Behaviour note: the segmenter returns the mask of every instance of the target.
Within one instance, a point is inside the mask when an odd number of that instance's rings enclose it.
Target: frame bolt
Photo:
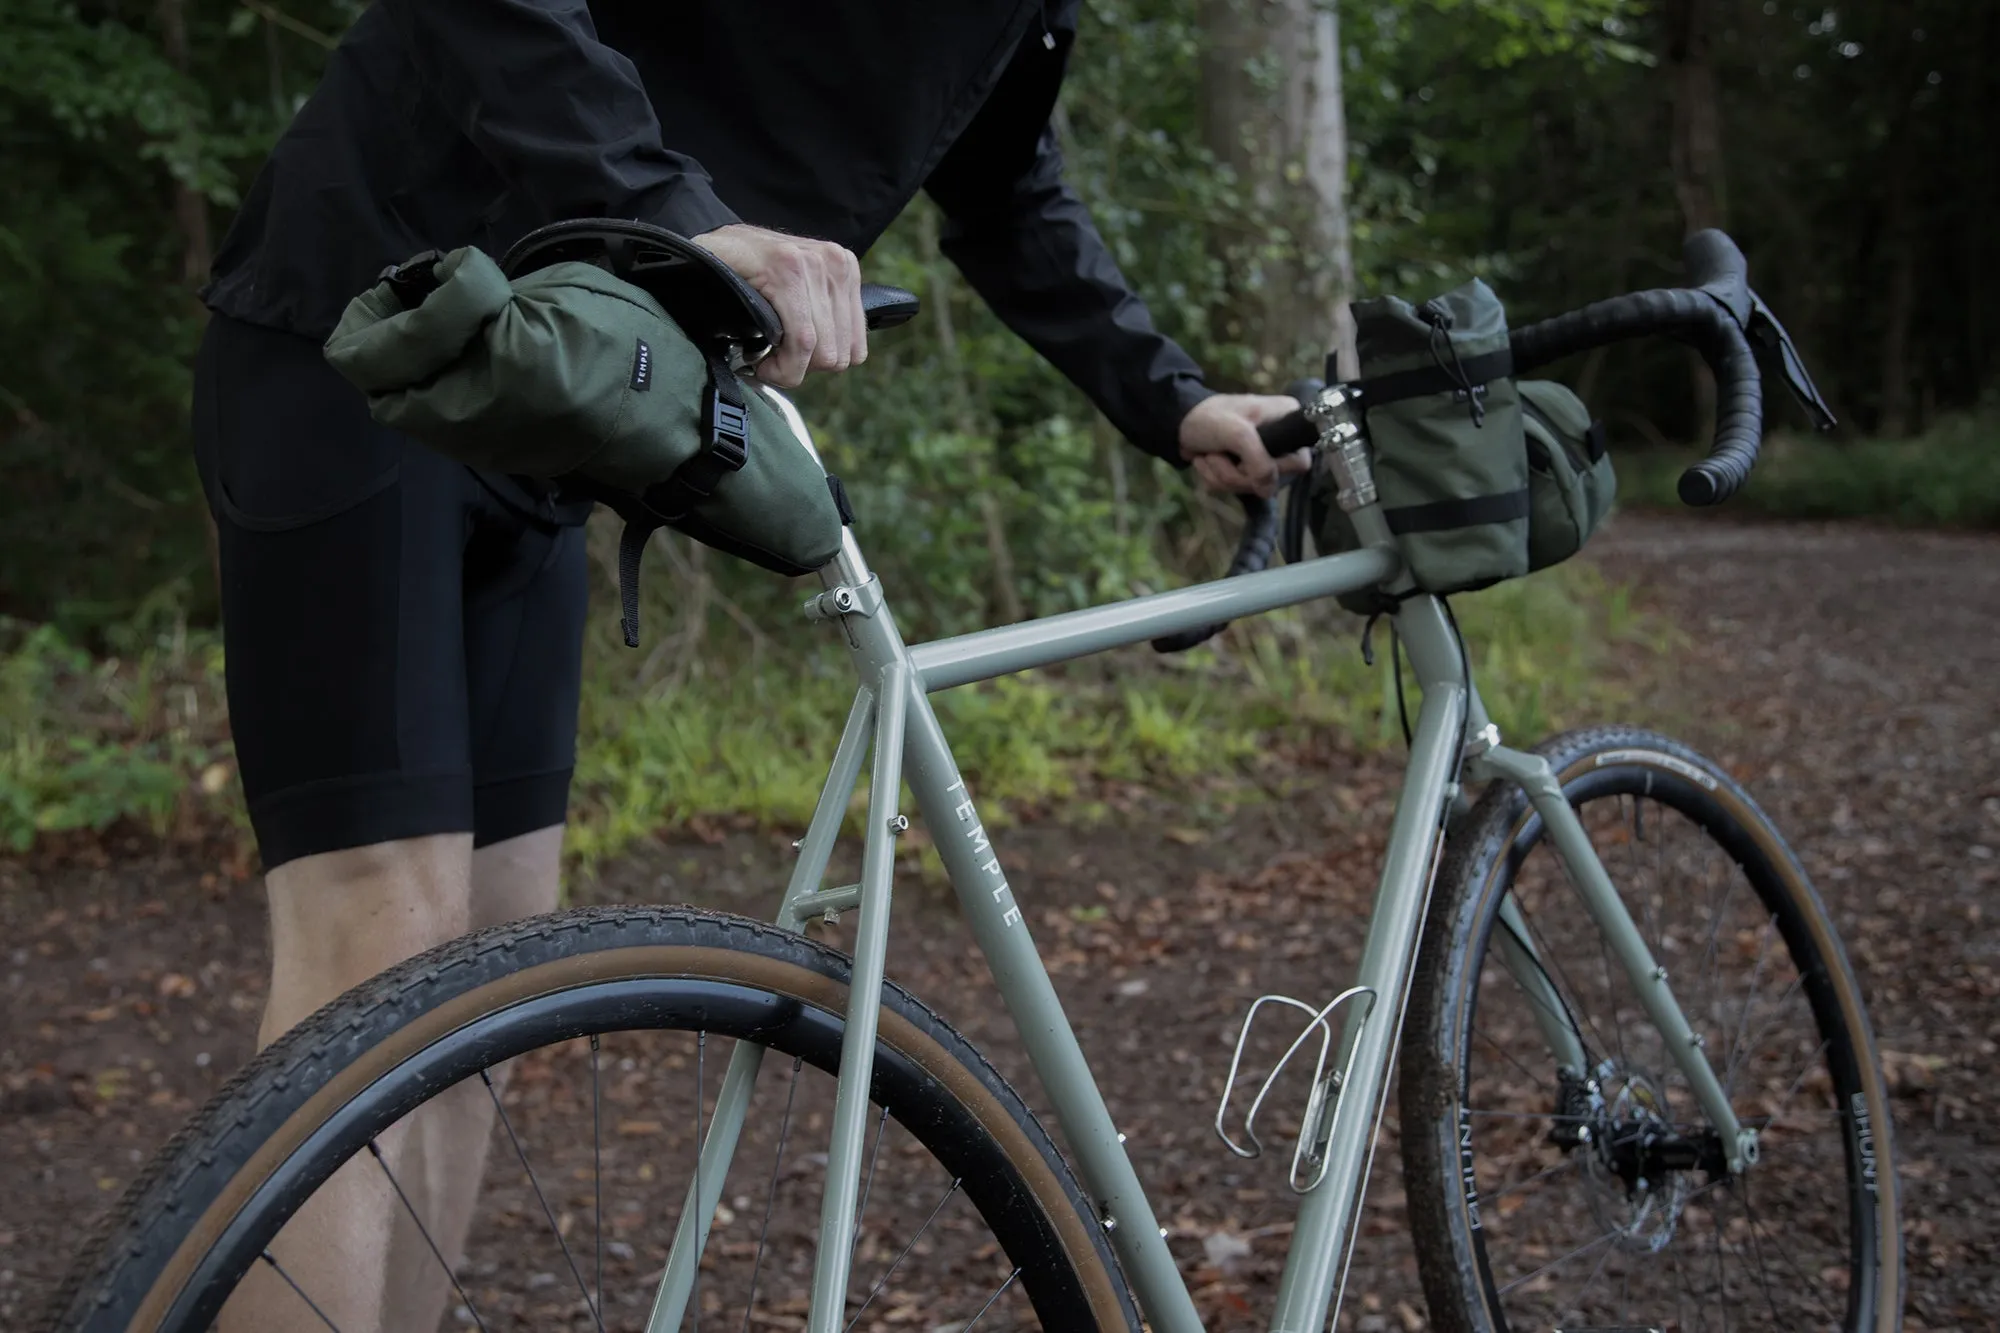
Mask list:
[[[1576,1137],[1579,1143],[1589,1143],[1592,1139],[1592,1131],[1590,1126],[1586,1125],[1579,1125],[1576,1131]]]
[[[1116,1218],[1111,1215],[1107,1214],[1102,1217],[1101,1222],[1103,1230],[1107,1233],[1111,1233],[1116,1231],[1118,1224]]]
[[[1655,981],[1664,983],[1668,977],[1668,970],[1663,966],[1655,966],[1652,974]]]
[[[1699,1033],[1690,1033],[1689,1040],[1689,1045],[1696,1049],[1701,1049],[1705,1047],[1706,1043],[1705,1036]]]
[[[840,913],[837,909],[829,907],[822,912],[821,919],[825,925],[834,926],[838,924],[840,919]]]
[[[1121,1145],[1127,1141],[1126,1133],[1120,1132],[1117,1135],[1117,1140]]]
[[[899,834],[908,830],[910,823],[906,815],[898,814],[889,818],[887,822],[889,830],[893,833]]]
[[[856,602],[855,593],[849,588],[844,586],[835,590],[833,594],[833,603],[837,610],[844,612],[852,611]]]
[[[1169,1238],[1169,1229],[1162,1226],[1159,1230],[1160,1239],[1165,1240]]]

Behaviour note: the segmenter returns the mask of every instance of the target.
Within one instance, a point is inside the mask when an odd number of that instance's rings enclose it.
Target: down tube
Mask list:
[[[996,858],[921,683],[912,686],[906,726],[904,777],[915,796],[977,942],[988,963],[1078,1165],[1081,1176],[1152,1329],[1159,1333],[1201,1333],[1201,1322]]]
[[[1357,1034],[1350,1018],[1341,1046],[1348,1077],[1339,1095],[1324,1179],[1304,1197],[1271,1325],[1272,1333],[1316,1333],[1326,1325],[1329,1307],[1344,1279],[1355,1218],[1366,1184],[1390,1065],[1400,1033],[1404,998],[1427,901],[1448,788],[1456,770],[1466,698],[1461,685],[1426,684],[1405,782],[1394,817],[1387,856],[1356,981],[1376,995]]]

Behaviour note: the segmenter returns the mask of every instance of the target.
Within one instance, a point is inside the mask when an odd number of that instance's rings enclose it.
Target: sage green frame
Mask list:
[[[935,692],[1227,620],[1377,586],[1408,587],[1379,506],[1371,501],[1350,511],[1364,548],[1293,565],[908,647],[850,530],[805,612],[840,627],[861,682],[775,920],[794,930],[815,916],[859,909],[808,1330],[838,1333],[843,1324],[890,911],[895,838],[909,823],[897,806],[906,781],[1065,1136],[1073,1163],[1151,1327],[1161,1333],[1201,1333],[1202,1324],[1057,996],[927,696]],[[1388,1085],[1418,942],[1459,777],[1517,782],[1529,795],[1587,909],[1607,939],[1739,1171],[1755,1160],[1755,1132],[1741,1127],[1667,983],[1544,759],[1502,747],[1473,685],[1457,628],[1437,597],[1407,597],[1392,618],[1423,695],[1357,976],[1358,1002],[1341,1006],[1339,1038],[1302,1133],[1317,1177],[1301,1193],[1301,1206],[1269,1329],[1274,1333],[1320,1333],[1337,1308]],[[679,1331],[764,1051],[739,1042],[726,1071],[647,1328],[652,1333]],[[1585,1075],[1581,1037],[1522,931],[1502,944],[1501,960],[1532,1000],[1556,1066]],[[863,760],[873,754],[861,882],[821,887]],[[810,437],[790,402],[765,389],[810,449]]]

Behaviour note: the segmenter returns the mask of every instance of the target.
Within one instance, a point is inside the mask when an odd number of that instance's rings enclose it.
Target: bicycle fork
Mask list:
[[[1512,781],[1526,793],[1588,913],[1617,958],[1636,995],[1724,1147],[1730,1172],[1739,1173],[1757,1160],[1758,1132],[1740,1123],[1704,1051],[1703,1039],[1689,1024],[1670,987],[1667,969],[1657,962],[1592,845],[1579,817],[1544,757],[1495,745],[1471,761],[1472,775]],[[1502,909],[1501,959],[1505,967],[1527,996],[1558,1065],[1587,1076],[1587,1059],[1574,1020],[1557,996],[1511,899]]]

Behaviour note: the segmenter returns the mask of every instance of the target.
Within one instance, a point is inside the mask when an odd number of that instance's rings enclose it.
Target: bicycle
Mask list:
[[[1366,474],[1365,426],[1352,386],[1332,385],[1264,432],[1275,448],[1310,443],[1337,473],[1363,548],[1273,568],[1274,507],[1256,501],[1229,578],[910,648],[851,531],[805,613],[839,628],[862,679],[774,923],[691,909],[586,908],[492,929],[419,956],[335,1002],[253,1060],[135,1181],[57,1296],[57,1330],[201,1330],[250,1271],[292,1284],[302,1327],[336,1326],[271,1249],[282,1224],[346,1162],[395,1195],[396,1260],[442,1266],[461,1321],[609,1328],[641,1314],[654,1333],[719,1316],[714,1328],[763,1322],[830,1333],[876,1317],[883,1327],[1133,1329],[1194,1333],[1203,1326],[928,700],[937,691],[1145,640],[1185,648],[1231,619],[1363,589],[1409,590]],[[1785,840],[1730,775],[1677,741],[1629,728],[1594,728],[1511,750],[1484,712],[1447,602],[1409,594],[1391,618],[1423,693],[1357,978],[1327,1003],[1265,995],[1245,1015],[1214,1126],[1232,1152],[1261,1153],[1256,1124],[1283,1072],[1313,1063],[1287,1179],[1301,1204],[1269,1329],[1316,1333],[1336,1317],[1399,1044],[1402,1153],[1413,1240],[1434,1327],[1449,1330],[1827,1328],[1884,1333],[1899,1327],[1904,1275],[1885,1089],[1858,986],[1825,909]],[[1611,340],[1665,331],[1698,343],[1716,371],[1721,405],[1712,455],[1682,479],[1683,499],[1713,504],[1742,484],[1761,440],[1761,354],[1806,404],[1824,407],[1777,320],[1748,287],[1741,255],[1723,238],[1690,246],[1690,288],[1622,296],[1515,332],[1520,369]],[[1018,1095],[962,1037],[884,974],[901,783],[907,782],[1068,1143],[1066,1158]],[[505,1132],[496,1150],[527,1177],[493,1226],[548,1226],[559,1294],[496,1297],[497,1262],[447,1261],[467,1240],[433,1236],[379,1144],[398,1119],[447,1088],[482,1085]],[[657,1078],[696,1073],[678,1156],[690,1175],[664,1266],[608,1302],[604,1268],[643,1268],[603,1201],[654,1168],[602,1134],[606,1103]],[[508,1109],[587,1111],[592,1138],[536,1143],[568,1171],[538,1175]],[[865,759],[871,773],[860,881],[826,888],[826,870]],[[1299,1013],[1304,1025],[1252,1094],[1241,1066],[1260,1012]],[[804,922],[858,911],[851,958],[805,938]],[[785,1156],[795,1127],[818,1116],[827,1152]],[[921,1187],[878,1180],[883,1162],[933,1171]],[[789,1058],[788,1078],[759,1078],[767,1051]],[[742,1172],[741,1153],[766,1147],[771,1171]],[[914,1288],[912,1257],[944,1275]],[[819,1177],[818,1208],[790,1182]],[[1699,871],[1698,893],[1673,891],[1682,871]],[[570,1210],[595,1203],[587,1234]],[[666,1055],[628,1054],[657,1037]]]

